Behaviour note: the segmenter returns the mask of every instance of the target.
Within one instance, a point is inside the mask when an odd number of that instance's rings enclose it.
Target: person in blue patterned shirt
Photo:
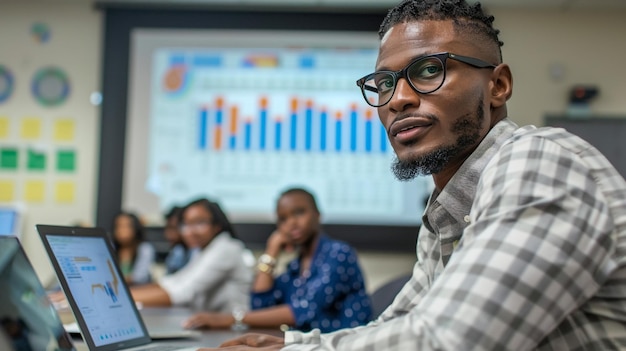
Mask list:
[[[226,328],[237,322],[254,327],[270,328],[285,325],[301,331],[316,329],[326,332],[349,327],[355,327],[369,322],[371,318],[371,306],[355,250],[346,243],[330,238],[321,231],[320,214],[314,196],[307,190],[300,188],[291,188],[282,193],[277,202],[277,228],[268,238],[264,255],[260,255],[257,267],[258,272],[253,286],[251,300],[252,310],[244,315],[237,321],[235,316],[213,313],[198,313],[186,321],[185,326],[189,328]],[[286,271],[278,276],[274,276],[274,269],[278,258],[283,251],[295,251],[298,256],[287,265]]]

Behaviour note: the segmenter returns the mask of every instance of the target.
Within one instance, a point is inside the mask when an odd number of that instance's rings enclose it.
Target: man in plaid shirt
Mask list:
[[[222,345],[231,350],[556,350],[626,350],[626,182],[613,166],[591,145],[559,128],[519,127],[507,117],[506,103],[512,93],[512,76],[509,66],[502,62],[498,32],[492,25],[493,17],[485,14],[479,4],[469,5],[463,0],[407,0],[390,10],[380,29],[380,48],[375,72],[357,81],[367,102],[376,108],[397,156],[393,169],[399,179],[409,179],[421,174],[431,174],[436,185],[424,214],[417,245],[417,260],[412,277],[389,308],[376,320],[363,327],[344,329],[330,334],[287,332],[284,338],[249,334]]]

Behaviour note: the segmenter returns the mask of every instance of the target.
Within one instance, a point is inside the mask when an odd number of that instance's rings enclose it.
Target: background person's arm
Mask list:
[[[230,238],[225,238],[217,236],[211,244],[200,253],[200,257],[190,262],[177,272],[173,274],[163,277],[159,283],[162,289],[166,291],[171,300],[172,305],[183,305],[191,303],[196,295],[208,291],[214,287],[228,279],[231,272],[243,255],[243,247],[230,241]]]
[[[147,285],[134,286],[130,288],[131,294],[133,298],[136,302],[140,302],[143,306],[162,306],[166,307],[172,305],[172,303],[168,294],[168,293],[157,284],[145,284]]]
[[[284,248],[290,251],[293,249],[288,245],[288,241],[286,235],[276,230],[268,237],[264,253],[273,259],[277,260]],[[257,271],[252,288],[252,292],[263,292],[268,291],[273,288],[274,284],[273,267],[270,271],[266,272]]]
[[[279,305],[258,310],[248,311],[241,322],[253,328],[277,328],[284,324],[290,325],[294,325],[295,321],[291,309],[286,305]],[[230,328],[235,322],[234,317],[230,314],[220,313],[202,312],[194,315],[188,319],[183,323],[183,327],[188,328],[199,328],[222,329]]]

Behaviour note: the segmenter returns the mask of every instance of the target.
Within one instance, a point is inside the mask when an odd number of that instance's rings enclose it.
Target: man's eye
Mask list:
[[[378,80],[377,79],[376,86],[377,88],[379,93],[383,93],[387,92],[392,89],[393,89],[394,85],[394,81],[392,77],[385,77]]]
[[[425,62],[420,63],[410,68],[409,76],[413,79],[422,80],[426,80],[434,78],[439,76],[443,71],[443,67],[439,61],[432,61],[428,60]]]

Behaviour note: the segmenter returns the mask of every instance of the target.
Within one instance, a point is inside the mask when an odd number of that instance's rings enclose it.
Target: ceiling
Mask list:
[[[21,3],[52,2],[62,3],[90,2],[105,5],[127,5],[132,6],[136,5],[149,6],[195,6],[199,7],[214,6],[244,6],[255,5],[259,8],[266,7],[296,8],[307,7],[312,7],[332,9],[334,8],[370,10],[387,9],[397,4],[400,0],[0,0],[0,3],[21,2]],[[626,0],[481,0],[482,4],[488,7],[495,7],[533,9],[602,9],[609,10],[613,9],[626,10]],[[467,0],[473,2],[477,0]]]
[[[248,5],[300,7],[304,6],[308,7],[315,6],[328,7],[384,9],[390,8],[399,2],[399,0],[97,0],[95,1],[100,3],[139,4],[166,4],[171,5],[185,3],[189,5]],[[571,9],[580,8],[588,9],[592,8],[599,9],[626,9],[626,0],[482,0],[481,2],[486,6],[516,8],[536,8]],[[82,1],[80,0],[58,0],[61,1]]]

